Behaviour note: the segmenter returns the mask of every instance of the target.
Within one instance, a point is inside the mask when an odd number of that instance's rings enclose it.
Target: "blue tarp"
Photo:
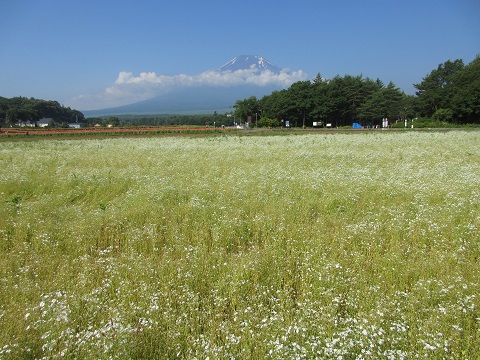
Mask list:
[[[361,129],[363,128],[362,125],[361,125],[358,123],[353,123],[352,126],[352,128],[357,129]]]

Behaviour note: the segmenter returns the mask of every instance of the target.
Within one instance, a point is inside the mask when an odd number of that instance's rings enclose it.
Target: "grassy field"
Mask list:
[[[32,358],[147,359],[185,358],[190,359],[414,359],[479,359],[480,353],[480,132],[374,132],[279,136],[229,136],[82,140],[0,141],[0,359]]]

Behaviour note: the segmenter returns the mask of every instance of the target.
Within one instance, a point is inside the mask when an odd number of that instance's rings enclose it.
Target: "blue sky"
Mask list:
[[[78,1],[52,0],[0,0],[0,97],[22,96],[56,100],[65,105],[82,110],[127,104],[156,95],[167,88],[186,80],[197,83],[208,77],[208,70],[217,69],[234,57],[243,54],[260,55],[277,65],[295,72],[289,80],[312,79],[318,72],[325,78],[348,74],[381,79],[386,84],[390,81],[407,93],[414,94],[414,85],[442,62],[461,58],[468,64],[480,51],[480,2],[476,0],[408,0],[404,1],[374,0],[355,1],[351,0],[243,1],[176,0],[172,1],[143,0],[129,1],[86,0]]]

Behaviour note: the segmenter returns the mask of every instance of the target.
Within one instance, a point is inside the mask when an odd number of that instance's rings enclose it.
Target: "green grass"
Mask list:
[[[0,358],[6,358],[211,358],[408,359],[412,358],[473,359],[480,357],[480,133],[471,131],[429,132],[376,132],[292,136],[233,136],[124,139],[57,140],[0,142]]]

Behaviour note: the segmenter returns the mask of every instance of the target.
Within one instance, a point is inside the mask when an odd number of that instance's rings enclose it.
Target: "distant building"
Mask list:
[[[22,120],[17,123],[14,125],[21,127],[35,127],[35,122],[29,121],[31,120],[28,120],[24,121]]]
[[[70,123],[68,124],[69,128],[73,128],[77,129],[81,128],[81,124],[79,123]]]
[[[23,127],[46,127],[50,125],[52,121],[52,118],[43,118],[37,121],[26,120],[22,120],[15,124],[16,126]]]
[[[53,119],[51,118],[45,118],[45,117],[37,121],[37,126],[43,128],[48,126],[52,123]]]

